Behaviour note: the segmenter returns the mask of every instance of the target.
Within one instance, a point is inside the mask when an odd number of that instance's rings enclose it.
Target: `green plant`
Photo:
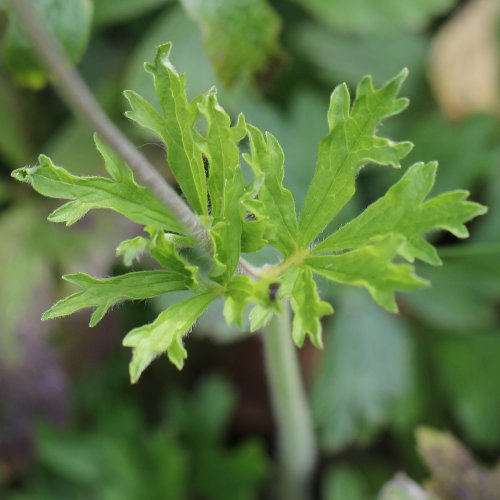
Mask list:
[[[463,239],[468,233],[463,223],[486,211],[481,205],[467,201],[467,191],[453,191],[425,200],[434,183],[436,163],[416,163],[400,180],[360,215],[319,242],[315,242],[355,193],[355,177],[366,163],[397,167],[413,146],[408,142],[395,143],[374,133],[382,120],[403,110],[409,101],[396,95],[406,75],[406,70],[379,89],[374,89],[370,76],[360,82],[352,106],[346,84],[335,89],[328,112],[329,132],[320,145],[316,169],[302,211],[297,219],[292,193],[282,185],[284,154],[275,137],[246,123],[242,114],[233,127],[229,116],[218,103],[215,89],[188,102],[183,76],[178,75],[169,60],[170,44],[160,47],[153,65],[148,65],[161,106],[161,113],[133,91],[124,93],[132,106],[126,116],[156,134],[166,145],[169,164],[188,202],[210,232],[211,250],[203,261],[193,250],[200,245],[151,191],[137,184],[128,166],[96,136],[96,143],[110,177],[75,177],[42,155],[37,166],[17,169],[12,174],[16,179],[30,183],[35,190],[45,196],[70,200],[50,214],[49,221],[73,224],[94,208],[109,208],[144,226],[147,236],[121,242],[117,250],[127,266],[147,252],[163,269],[133,272],[103,280],[79,273],[63,277],[83,289],[53,305],[42,319],[58,318],[84,308],[95,308],[89,325],[94,326],[112,306],[123,300],[145,299],[181,289],[191,292],[190,297],[169,307],[151,324],[132,330],[123,343],[134,350],[129,372],[134,383],[154,358],[165,353],[180,370],[187,355],[182,339],[210,303],[221,296],[225,299],[224,314],[227,322],[242,325],[246,306],[251,304],[250,327],[253,332],[267,325],[272,316],[279,313],[288,299],[294,312],[292,336],[297,346],[302,346],[307,335],[316,347],[322,347],[320,318],[334,311],[330,305],[320,299],[313,275],[320,275],[338,283],[364,287],[381,307],[396,313],[395,291],[415,290],[428,284],[416,275],[412,266],[397,259],[414,262],[415,258],[436,266],[441,263],[435,248],[423,238],[431,230],[444,229]],[[240,266],[241,254],[255,252],[268,245],[278,250],[282,257],[279,263],[258,268]],[[242,154],[253,175],[251,182],[245,182],[239,145],[248,136],[251,151]],[[203,117],[206,130],[196,124]]]
[[[188,355],[182,340],[206,307],[217,298],[224,297],[226,321],[243,324],[246,306],[254,305],[249,317],[251,329],[268,328],[263,336],[275,410],[281,431],[282,459],[288,472],[284,482],[292,484],[297,470],[300,482],[308,475],[314,462],[314,441],[290,337],[300,346],[308,335],[314,345],[321,347],[321,318],[334,311],[319,295],[314,275],[323,276],[332,281],[366,288],[379,305],[396,313],[395,291],[416,290],[427,283],[415,275],[411,263],[416,259],[435,265],[441,263],[435,248],[424,240],[425,233],[442,228],[462,238],[468,235],[463,223],[484,212],[484,207],[467,201],[465,191],[453,191],[425,200],[433,185],[436,163],[416,164],[381,198],[356,218],[319,242],[315,242],[354,195],[356,174],[366,162],[396,167],[412,146],[409,142],[396,143],[374,135],[380,121],[405,109],[407,101],[396,96],[407,73],[403,72],[377,91],[368,76],[360,82],[353,105],[345,84],[334,90],[328,115],[329,132],[320,145],[316,171],[298,219],[292,194],[282,185],[284,154],[275,138],[246,123],[241,115],[235,125],[218,103],[214,89],[190,102],[186,95],[183,77],[178,75],[168,59],[169,45],[160,47],[154,64],[147,67],[153,76],[161,108],[160,113],[135,93],[126,93],[132,109],[127,116],[156,134],[166,145],[169,165],[195,215],[164,185],[161,176],[141,167],[145,164],[129,145],[116,137],[82,103],[74,105],[101,133],[96,142],[111,178],[73,176],[41,155],[38,167],[18,169],[13,174],[17,179],[31,183],[34,189],[47,196],[70,200],[50,215],[51,220],[72,224],[94,208],[109,208],[144,226],[147,235],[122,242],[117,249],[127,265],[147,253],[160,264],[161,270],[132,272],[112,278],[99,279],[80,273],[65,277],[82,290],[57,303],[43,317],[48,318],[63,316],[85,307],[95,308],[90,324],[94,326],[115,303],[127,299],[144,299],[182,289],[191,296],[171,306],[151,324],[134,329],[123,342],[134,350],[130,370],[134,382],[155,357],[165,353],[179,369]],[[278,264],[255,268],[240,256],[262,250],[266,246],[273,247],[283,256]],[[78,90],[65,89],[70,101],[78,102]],[[294,312],[292,329],[288,320],[288,301]],[[246,141],[250,146],[240,162],[240,149],[246,150]],[[140,185],[135,182],[131,170],[139,174]]]
[[[486,211],[485,207],[467,200],[467,191],[452,191],[426,199],[433,185],[437,166],[435,162],[414,164],[395,185],[357,217],[324,238],[322,234],[355,193],[355,179],[360,169],[367,163],[400,168],[400,161],[413,149],[410,142],[397,142],[375,135],[381,121],[404,110],[409,100],[396,96],[407,74],[406,70],[377,90],[368,76],[360,81],[352,105],[346,84],[338,86],[332,94],[327,117],[330,131],[320,144],[316,168],[302,210],[297,218],[293,194],[283,186],[284,154],[275,136],[246,123],[242,114],[232,126],[230,117],[219,104],[215,89],[188,101],[184,76],[178,74],[169,60],[170,43],[159,47],[154,64],[145,67],[152,76],[160,105],[160,112],[133,91],[124,93],[132,108],[127,117],[156,134],[166,147],[169,165],[185,197],[201,223],[203,231],[193,234],[173,206],[163,204],[151,190],[136,183],[128,165],[96,135],[96,142],[110,177],[77,177],[54,165],[48,157],[41,155],[38,166],[16,169],[12,176],[27,183],[44,196],[70,200],[49,215],[50,221],[73,224],[94,208],[109,208],[144,226],[146,235],[122,242],[116,250],[127,266],[146,253],[155,260],[161,269],[132,272],[109,278],[94,278],[81,272],[63,277],[82,289],[58,302],[44,314],[43,319],[59,318],[85,308],[94,308],[89,325],[97,324],[110,307],[123,300],[146,299],[174,291],[186,291],[190,296],[168,307],[153,323],[133,329],[122,342],[133,350],[129,376],[134,383],[155,358],[165,353],[180,370],[187,356],[184,337],[211,302],[223,296],[225,321],[243,326],[247,306],[253,306],[249,318],[252,332],[270,325],[264,336],[277,338],[280,330],[293,337],[296,346],[302,346],[307,336],[316,347],[322,347],[321,317],[333,313],[333,308],[319,297],[315,276],[322,276],[336,283],[364,287],[381,307],[397,313],[395,292],[416,290],[429,284],[414,273],[413,262],[417,259],[436,266],[441,263],[435,248],[423,236],[441,228],[462,239],[468,236],[464,223]],[[279,263],[256,268],[241,257],[271,246],[281,254]],[[267,365],[274,383],[275,412],[286,406],[279,380],[286,379],[291,370],[275,370]],[[280,365],[283,345],[268,342],[271,364]],[[272,318],[287,310],[289,302],[293,311],[293,327]],[[286,428],[288,416],[284,413],[279,419]],[[288,449],[283,455],[289,457],[294,452]]]

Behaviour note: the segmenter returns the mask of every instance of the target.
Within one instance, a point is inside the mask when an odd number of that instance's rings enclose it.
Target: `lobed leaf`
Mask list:
[[[308,257],[305,262],[310,266],[314,272],[339,283],[363,287],[367,289],[374,300],[381,306],[387,310],[394,313],[399,311],[393,294],[397,291],[405,291],[416,290],[428,285],[426,281],[416,276],[413,272],[413,267],[406,264],[396,264],[392,262],[404,241],[401,237],[391,235],[364,247],[340,254]]]
[[[128,267],[132,265],[133,261],[140,258],[141,255],[147,251],[149,244],[149,240],[143,237],[139,236],[128,240],[125,240],[120,243],[116,249],[116,255],[123,257],[123,261],[124,265]]]
[[[192,265],[183,257],[179,254],[179,247],[186,242],[184,237],[167,233],[156,228],[146,228],[150,235],[150,241],[148,247],[149,252],[154,259],[163,267],[184,277],[192,283],[196,283],[196,273],[198,268]]]
[[[69,315],[79,310],[87,308],[95,308],[90,321],[90,326],[95,326],[112,306],[123,300],[137,300],[150,298],[170,292],[189,288],[192,284],[189,280],[179,274],[166,271],[140,271],[109,278],[95,278],[83,273],[79,273],[62,276],[65,280],[79,286],[82,290],[59,301],[43,314],[42,319],[46,320]]]
[[[235,275],[226,286],[225,299],[226,297],[223,310],[224,317],[228,325],[235,323],[241,328],[243,328],[244,322],[244,314],[247,303],[250,301],[254,290],[253,284],[250,278],[246,275]]]
[[[294,199],[292,193],[282,185],[283,177],[284,153],[276,138],[267,131],[265,137],[260,130],[251,125],[247,125],[250,144],[251,154],[243,156],[253,170],[259,184],[258,199],[254,203],[254,211],[259,219],[268,219],[266,239],[286,256],[293,254],[298,248],[298,229]]]
[[[370,76],[364,77],[358,85],[355,99],[351,107],[349,91],[345,84],[338,86],[332,94],[328,114],[329,133],[320,143],[316,168],[299,219],[300,245],[306,248],[313,240],[330,222],[352,197],[355,191],[355,178],[358,170],[368,162],[400,168],[399,161],[407,155],[412,148],[412,144],[408,142],[395,143],[387,139],[375,135],[376,128],[383,119],[401,112],[408,104],[408,99],[397,98],[397,94],[407,74],[407,70],[403,70],[400,74],[379,89],[375,90]]]
[[[293,340],[298,347],[302,347],[306,337],[308,335],[313,345],[319,348],[323,348],[322,336],[321,317],[332,314],[333,310],[332,306],[326,302],[321,300],[317,288],[316,282],[314,281],[313,274],[310,268],[297,266],[289,270],[287,274],[290,275],[292,283],[289,284],[291,291],[291,306],[294,313],[292,332]]]
[[[447,230],[459,238],[467,238],[468,232],[464,223],[477,216],[486,212],[486,208],[480,204],[467,201],[468,191],[453,191],[425,200],[434,183],[437,166],[436,162],[414,164],[398,182],[391,187],[384,196],[369,206],[364,212],[313,248],[313,254],[359,248],[375,238],[384,237],[393,234],[405,237],[398,253],[411,262],[416,258],[437,266],[441,261],[435,248],[423,238],[426,233],[439,229]]]
[[[245,188],[240,163],[240,154],[238,144],[246,135],[246,122],[241,114],[235,127],[231,127],[230,117],[218,103],[215,89],[211,89],[202,99],[198,106],[208,125],[206,136],[199,138],[199,146],[208,161],[208,178],[207,183],[210,200],[210,212],[213,218],[211,233],[215,249],[214,256],[216,265],[210,276],[220,282],[227,282],[236,270],[241,252],[242,226],[241,201]]]
[[[167,43],[158,48],[154,64],[146,64],[146,70],[153,76],[155,89],[162,110],[161,114],[152,107],[148,102],[133,91],[128,91],[124,93],[130,104],[132,110],[125,113],[127,117],[158,135],[163,140],[167,147],[167,157],[170,168],[192,208],[199,214],[207,215],[207,195],[206,178],[202,155],[195,141],[194,125],[199,115],[197,101],[189,102],[187,96],[185,86],[185,75],[179,75],[171,63],[169,57],[171,44]]]
[[[198,106],[200,113],[205,117],[208,126],[206,136],[199,138],[199,145],[209,164],[209,172],[207,184],[210,197],[211,215],[215,217],[223,216],[226,212],[227,184],[230,184],[235,176],[241,176],[239,142],[244,139],[247,133],[245,119],[241,113],[235,127],[231,127],[231,119],[224,109],[218,104],[216,88],[212,88],[201,100]]]
[[[134,329],[127,334],[123,341],[124,346],[133,348],[132,360],[130,364],[130,375],[132,383],[137,382],[143,372],[156,357],[166,352],[170,360],[178,369],[182,369],[187,353],[182,343],[182,337],[190,330],[197,319],[208,306],[218,295],[219,291],[209,290],[200,293],[173,305],[161,313],[154,322]]]
[[[39,193],[47,197],[65,199],[70,201],[58,208],[49,215],[49,220],[56,222],[64,222],[68,225],[73,224],[82,218],[89,210],[100,208],[110,209],[119,213],[136,223],[146,225],[153,225],[170,231],[179,232],[184,231],[180,223],[171,215],[163,204],[147,189],[135,184],[131,170],[106,146],[96,137],[96,143],[105,160],[105,166],[112,178],[96,177],[80,177],[72,175],[63,168],[55,166],[49,158],[43,155],[39,156],[39,166],[21,168],[12,172],[12,176],[18,180],[29,183]]]

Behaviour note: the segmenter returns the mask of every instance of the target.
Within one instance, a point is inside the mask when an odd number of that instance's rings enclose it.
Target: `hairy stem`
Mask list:
[[[42,62],[51,73],[58,90],[70,109],[102,137],[130,167],[144,185],[151,189],[188,231],[199,240],[201,245],[206,248],[210,248],[210,239],[206,229],[197,217],[162,176],[105,114],[86,84],[68,60],[65,54],[53,36],[48,32],[36,11],[32,6],[29,0],[12,0],[11,5],[17,15],[34,50]]]
[[[285,303],[283,316],[274,316],[264,331],[262,337],[264,345],[266,368],[268,379],[273,413],[278,425],[279,486],[278,498],[285,498],[289,500],[305,500],[311,497],[309,489],[311,477],[316,464],[316,443],[308,403],[300,374],[300,370],[296,350],[292,340],[289,305]]]

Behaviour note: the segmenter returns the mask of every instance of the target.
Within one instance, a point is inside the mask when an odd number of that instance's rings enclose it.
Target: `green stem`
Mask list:
[[[278,440],[279,484],[278,498],[290,500],[304,500],[312,497],[309,493],[311,476],[315,468],[317,455],[315,438],[307,399],[301,377],[297,354],[291,335],[291,325],[289,307],[285,304],[283,316],[274,316],[262,334],[264,347],[266,369],[271,399],[272,408],[277,425]]]

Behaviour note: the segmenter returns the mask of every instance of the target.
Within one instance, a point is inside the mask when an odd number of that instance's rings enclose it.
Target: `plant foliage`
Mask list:
[[[122,343],[134,350],[129,372],[134,383],[154,358],[165,353],[180,370],[187,354],[183,344],[185,335],[212,301],[223,296],[225,300],[224,313],[227,321],[241,324],[247,304],[254,306],[249,316],[252,331],[262,327],[290,300],[294,312],[293,339],[300,347],[308,335],[314,345],[322,347],[320,318],[334,311],[319,295],[315,279],[316,274],[334,282],[365,288],[377,303],[388,311],[398,312],[394,293],[422,288],[428,283],[416,275],[412,264],[415,258],[436,266],[440,261],[435,248],[423,238],[427,233],[441,228],[462,239],[468,235],[464,223],[486,211],[485,207],[467,200],[467,191],[452,191],[426,200],[434,182],[436,163],[416,163],[394,186],[356,218],[324,238],[323,232],[355,194],[356,178],[361,168],[368,163],[396,168],[412,148],[411,142],[394,142],[375,133],[383,120],[402,111],[409,102],[397,94],[407,74],[406,69],[379,89],[374,88],[371,77],[362,78],[353,100],[345,83],[337,87],[332,94],[327,116],[329,131],[320,144],[316,168],[301,213],[297,217],[293,195],[283,184],[285,155],[275,136],[262,132],[240,116],[235,125],[219,103],[214,89],[190,101],[186,95],[184,75],[179,75],[169,59],[170,43],[159,47],[154,63],[145,67],[152,76],[160,107],[159,111],[136,93],[125,92],[131,107],[127,117],[156,134],[166,145],[168,163],[191,208],[199,215],[211,235],[213,251],[209,260],[196,259],[196,244],[149,190],[136,184],[130,170],[99,139],[95,139],[111,178],[75,177],[42,155],[36,167],[17,169],[12,176],[29,184],[42,195],[71,200],[48,216],[52,221],[74,223],[93,208],[109,208],[146,227],[148,237],[125,241],[117,249],[127,265],[143,254],[149,254],[163,267],[161,271],[132,272],[116,278],[96,279],[80,273],[65,278],[83,289],[54,305],[43,318],[62,316],[86,307],[95,307],[91,325],[100,320],[110,306],[121,300],[148,298],[175,290],[188,290],[192,295],[168,308],[150,324],[131,330]],[[256,251],[266,246],[274,247],[282,256],[280,263],[256,269],[256,277],[241,273],[239,265],[241,254]],[[244,180],[244,162],[253,175],[250,181]],[[244,138],[248,139],[249,151],[241,152]]]

